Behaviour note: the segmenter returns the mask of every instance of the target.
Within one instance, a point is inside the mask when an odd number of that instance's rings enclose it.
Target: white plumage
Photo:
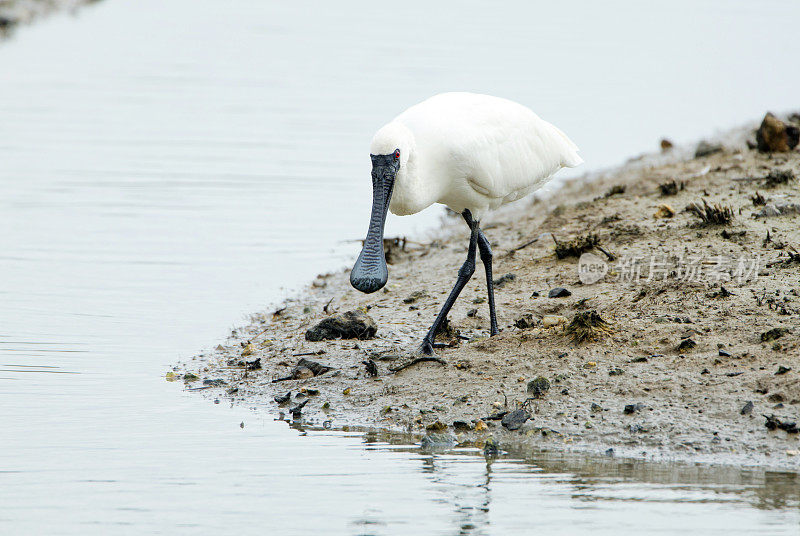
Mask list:
[[[408,109],[378,131],[373,138],[370,153],[375,154],[390,154],[400,148],[400,166],[397,172],[389,209],[393,214],[406,215],[418,212],[434,203],[442,203],[459,214],[467,208],[478,222],[488,211],[526,196],[541,187],[561,168],[577,166],[583,162],[576,145],[559,129],[540,118],[528,108],[512,101],[492,96],[468,93],[443,93],[430,98]]]

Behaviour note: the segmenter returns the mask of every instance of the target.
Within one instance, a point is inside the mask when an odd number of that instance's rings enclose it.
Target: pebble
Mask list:
[[[557,287],[550,290],[548,294],[548,298],[557,298],[568,297],[573,294],[567,289],[562,287]]]
[[[637,404],[629,404],[624,407],[623,413],[626,414],[631,414],[636,413],[636,412],[641,410],[644,406],[644,405],[640,403],[635,403]]]
[[[742,415],[750,415],[754,409],[754,405],[752,401],[749,401],[741,408],[740,413]]]
[[[290,391],[283,395],[277,395],[274,397],[274,401],[279,404],[283,404],[289,402],[291,399],[291,395],[292,395],[291,391]]]
[[[697,145],[695,153],[695,158],[698,158],[721,152],[723,149],[722,145],[718,144],[712,144],[705,140],[703,140]]]
[[[525,422],[531,418],[530,414],[521,408],[506,414],[502,419],[501,424],[510,431],[514,431],[520,428]]]
[[[427,426],[425,430],[432,431],[441,431],[446,429],[447,427],[445,424],[438,420],[433,423]]]
[[[556,327],[554,326],[562,325],[567,323],[567,318],[563,316],[557,315],[547,315],[542,318],[542,326],[545,328]]]
[[[462,432],[471,431],[474,427],[468,423],[464,421],[454,421],[452,425],[453,425],[454,430],[458,432]]]

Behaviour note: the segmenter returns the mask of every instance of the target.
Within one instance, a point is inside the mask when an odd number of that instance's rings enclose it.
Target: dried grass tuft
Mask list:
[[[699,218],[703,225],[729,225],[734,218],[734,213],[733,209],[727,206],[716,204],[708,204],[704,199],[702,207],[699,203],[693,203],[687,206],[686,210]]]
[[[596,340],[613,332],[612,326],[600,317],[596,310],[591,310],[576,313],[573,319],[564,332],[571,336],[574,342],[579,344],[588,341]]]

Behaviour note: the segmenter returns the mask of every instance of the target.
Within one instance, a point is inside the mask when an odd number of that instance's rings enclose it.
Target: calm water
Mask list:
[[[325,534],[645,534],[797,534],[799,485],[793,475],[625,463],[604,459],[508,456],[490,463],[469,449],[436,455],[421,453],[404,438],[294,429],[262,412],[213,404],[162,379],[169,365],[214,344],[247,315],[302,285],[316,273],[347,265],[355,252],[350,240],[364,234],[370,200],[368,145],[372,132],[400,110],[436,92],[460,89],[499,94],[523,102],[570,134],[593,169],[655,147],[661,134],[684,142],[774,110],[796,107],[800,73],[796,66],[798,4],[780,2],[705,4],[678,0],[654,6],[593,2],[535,6],[527,1],[507,10],[476,1],[376,4],[187,0],[106,0],[73,16],[58,16],[20,31],[0,48],[0,534],[141,534],[146,533]],[[388,234],[421,232],[437,223],[438,210],[410,218],[390,218]]]

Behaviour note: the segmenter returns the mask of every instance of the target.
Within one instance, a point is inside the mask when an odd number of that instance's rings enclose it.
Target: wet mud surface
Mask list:
[[[451,312],[434,360],[406,365],[451,288],[467,250],[468,229],[459,218],[446,217],[435,240],[421,243],[404,240],[389,241],[390,278],[386,289],[366,296],[350,288],[348,269],[318,277],[300,296],[256,315],[216,348],[177,365],[167,376],[218,401],[249,405],[319,426],[365,425],[406,432],[431,447],[466,443],[487,449],[576,451],[654,460],[676,460],[795,469],[800,461],[797,424],[800,405],[800,236],[796,212],[785,209],[800,202],[800,155],[795,149],[779,152],[757,149],[755,125],[685,149],[664,144],[665,153],[634,159],[617,169],[574,180],[545,200],[522,200],[481,223],[493,247],[499,334],[490,338],[485,282],[480,265]]]

